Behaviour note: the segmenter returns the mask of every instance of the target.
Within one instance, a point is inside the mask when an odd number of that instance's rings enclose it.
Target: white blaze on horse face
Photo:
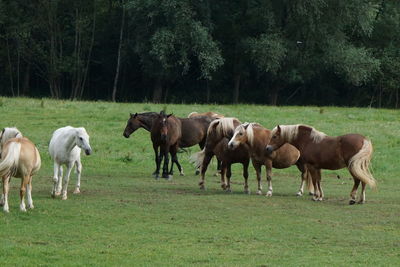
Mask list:
[[[237,147],[240,143],[241,142],[236,141],[236,138],[239,132],[240,131],[235,131],[234,135],[233,136],[229,142],[228,145],[229,148],[233,148],[232,149]]]

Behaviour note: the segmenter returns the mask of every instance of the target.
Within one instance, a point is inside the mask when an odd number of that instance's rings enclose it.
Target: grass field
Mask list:
[[[295,197],[300,180],[296,167],[273,171],[274,196],[270,198],[255,195],[256,188],[255,173],[251,166],[249,183],[252,195],[244,195],[240,166],[235,166],[233,173],[233,194],[223,193],[219,186],[218,177],[213,176],[216,161],[210,166],[206,179],[206,191],[199,191],[193,167],[188,162],[189,153],[180,153],[179,158],[185,170],[186,177],[175,176],[172,181],[154,180],[151,175],[155,168],[149,133],[142,128],[126,140],[122,135],[130,112],[160,111],[165,105],[147,104],[119,104],[103,102],[78,102],[13,98],[0,98],[0,127],[16,126],[38,146],[42,157],[42,168],[33,181],[33,198],[35,209],[22,214],[19,210],[19,179],[11,180],[10,214],[0,213],[0,266],[7,266],[68,266],[72,265],[115,266],[349,266],[398,266],[400,262],[400,148],[400,111],[383,109],[320,107],[273,107],[254,105],[166,105],[167,111],[183,117],[192,111],[213,111],[237,117],[242,121],[259,122],[269,129],[278,124],[308,124],[330,135],[338,135],[353,132],[361,133],[371,139],[374,145],[373,172],[378,182],[378,190],[367,189],[366,205],[348,205],[349,194],[353,183],[347,170],[323,172],[322,184],[326,198],[322,203],[312,202],[309,196]],[[76,180],[74,173],[70,180],[69,200],[51,199],[50,194],[52,183],[52,163],[48,154],[48,144],[53,131],[65,125],[84,126],[91,137],[92,156],[83,156],[83,170],[80,195],[71,194]],[[197,152],[199,147],[192,147],[189,152]]]

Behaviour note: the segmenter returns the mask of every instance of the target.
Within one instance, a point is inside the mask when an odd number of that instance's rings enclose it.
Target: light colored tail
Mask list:
[[[364,143],[360,151],[351,158],[348,164],[348,168],[353,175],[354,175],[363,182],[367,184],[372,188],[376,188],[376,181],[370,172],[369,167],[370,162],[371,160],[373,149],[372,144],[369,140],[365,139],[364,138]]]
[[[312,192],[313,194],[314,190],[314,189],[312,181],[312,177],[309,171],[307,170],[306,169],[306,173],[307,177],[306,180],[306,184],[308,192]]]
[[[11,142],[10,144],[9,142],[7,154],[4,155],[4,159],[0,162],[0,177],[8,176],[11,175],[11,176],[15,175],[15,174],[17,170],[20,156],[21,143],[17,142]]]
[[[192,155],[189,160],[190,160],[190,162],[194,164],[196,168],[201,168],[202,166],[205,155],[205,149],[203,149],[203,150]]]

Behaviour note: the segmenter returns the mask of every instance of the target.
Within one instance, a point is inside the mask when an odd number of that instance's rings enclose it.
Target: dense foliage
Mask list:
[[[87,1],[67,0],[6,1],[0,0],[0,95],[50,96],[56,98],[85,99],[101,99],[122,101],[252,103],[315,105],[339,105],[399,107],[400,63],[400,1],[370,0],[218,0],[91,0]]]

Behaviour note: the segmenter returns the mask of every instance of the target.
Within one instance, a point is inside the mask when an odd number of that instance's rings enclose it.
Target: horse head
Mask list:
[[[76,134],[75,138],[77,139],[75,141],[77,146],[84,150],[86,155],[90,155],[92,152],[92,150],[89,141],[89,136],[86,131],[85,128],[81,127],[82,128],[77,128]]]
[[[172,113],[167,115],[164,111],[161,111],[159,115],[160,134],[162,142],[167,140],[168,132],[168,119],[171,115],[172,117]]]
[[[248,140],[248,136],[247,132],[249,125],[249,123],[245,123],[240,125],[235,129],[233,136],[230,140],[228,144],[228,148],[230,149],[234,149],[238,147],[239,145],[247,142]]]
[[[130,112],[130,117],[127,122],[127,124],[123,133],[123,135],[125,138],[129,138],[129,136],[139,128],[143,126],[139,118],[138,117],[138,113],[133,114],[131,113]]]
[[[271,139],[269,143],[266,147],[266,153],[269,154],[278,149],[284,144],[286,143],[286,141],[282,134],[282,130],[279,124],[272,130],[271,135],[272,135]]]

